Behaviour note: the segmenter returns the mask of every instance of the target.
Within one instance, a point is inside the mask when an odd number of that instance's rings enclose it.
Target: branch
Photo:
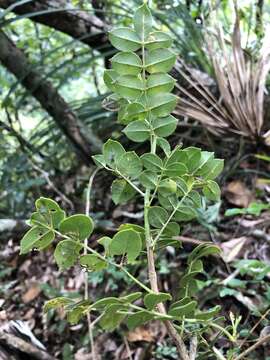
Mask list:
[[[102,45],[108,44],[106,35],[107,25],[98,17],[92,14],[90,14],[84,11],[67,8],[67,2],[64,0],[44,0],[40,1],[33,1],[15,7],[11,10],[18,15],[26,15],[34,21],[50,27],[62,32],[76,39],[78,39],[92,48],[102,47]],[[17,0],[0,0],[0,7],[6,9],[12,5],[16,4]],[[105,45],[103,51],[107,51],[106,46]]]
[[[78,118],[58,92],[49,81],[44,80],[39,73],[31,69],[31,65],[23,52],[15,46],[15,45],[6,35],[3,31],[0,31],[0,60],[3,65],[20,80],[22,85],[30,92],[53,119],[61,131],[68,139],[75,149],[78,156],[83,162],[87,164],[91,163],[90,155],[100,150],[101,146],[101,141],[92,133],[91,135],[89,128],[85,129],[83,125]]]

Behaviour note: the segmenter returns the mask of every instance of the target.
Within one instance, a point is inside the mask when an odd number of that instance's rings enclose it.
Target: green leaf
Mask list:
[[[219,255],[221,251],[219,247],[211,243],[206,243],[198,246],[192,251],[188,258],[188,263],[189,265],[192,261],[200,259],[202,257],[204,257],[210,255]]]
[[[119,94],[124,98],[130,100],[135,100],[141,96],[144,89],[143,81],[136,76],[132,75],[123,75],[118,78],[116,83],[115,86],[115,91]]]
[[[178,236],[180,232],[180,227],[178,223],[174,222],[170,222],[166,227],[163,232],[163,235],[167,237],[171,237]]]
[[[156,306],[158,304],[172,299],[171,295],[168,293],[150,293],[144,296],[144,303],[147,309],[149,310],[153,310]]]
[[[157,31],[149,34],[149,36],[145,45],[148,50],[153,50],[163,48],[169,48],[172,44],[173,41],[170,35],[167,33],[161,31]]]
[[[75,264],[79,256],[80,250],[82,249],[82,245],[79,243],[75,241],[71,240],[64,240],[60,242],[59,242],[56,247],[54,252],[54,256],[57,264],[58,266],[61,270],[70,268],[71,267]]]
[[[125,314],[122,314],[117,311],[122,310],[126,310],[126,307],[122,304],[113,304],[109,306],[108,306],[99,322],[99,323],[104,330],[111,331],[115,329],[121,322],[126,316]]]
[[[97,240],[98,243],[103,246],[103,247],[105,251],[105,255],[109,255],[109,247],[112,240],[110,237],[105,236]]]
[[[98,300],[93,304],[91,306],[92,309],[99,310],[103,310],[111,305],[118,304],[119,306],[120,302],[119,298],[113,297],[106,297],[108,298],[103,298]]]
[[[198,168],[200,162],[201,156],[201,151],[199,148],[193,147],[189,147],[184,150],[188,158],[186,165],[187,165],[189,171],[192,172],[197,168]]]
[[[122,28],[115,29],[110,32],[109,33],[109,39],[112,45],[116,48],[121,51],[134,51],[138,50],[141,46],[141,44],[140,40],[138,36],[134,30],[126,27],[122,27]]]
[[[184,164],[177,162],[173,163],[168,164],[170,165],[166,165],[166,170],[165,168],[164,175],[165,175],[169,177],[175,177],[184,175],[188,173],[188,169],[187,168]]]
[[[176,81],[174,78],[167,74],[163,73],[154,73],[147,78],[146,86],[147,88],[147,95],[151,95],[162,92],[163,93],[170,92],[174,87]]]
[[[65,213],[56,202],[48,198],[40,197],[40,198],[36,200],[35,204],[36,206],[37,212],[34,212],[31,217],[30,222],[33,225],[38,225],[43,224],[50,227],[51,228],[57,229],[59,225],[59,224],[65,217]]]
[[[119,76],[117,72],[111,69],[107,69],[104,71],[103,78],[104,82],[108,89],[114,92],[115,90],[115,85],[116,81]]]
[[[178,208],[178,209],[175,213],[173,218],[177,221],[189,221],[197,217],[197,214],[195,210],[194,209],[187,206],[182,206]]]
[[[100,154],[92,156],[93,161],[94,161],[98,168],[106,167],[106,162],[104,156]]]
[[[61,233],[70,237],[76,240],[83,240],[89,237],[92,233],[94,228],[94,224],[92,219],[88,216],[81,214],[77,214],[69,217],[63,220],[60,224],[59,229]]]
[[[166,73],[170,71],[174,65],[176,60],[176,56],[172,51],[165,49],[156,49],[150,51],[146,53],[145,59],[145,63],[146,69],[150,74],[155,73]]]
[[[142,40],[144,42],[147,37],[151,31],[152,29],[152,16],[147,4],[143,4],[135,11],[133,19],[134,28],[136,32]]]
[[[63,307],[67,305],[73,304],[74,302],[73,300],[65,297],[57,297],[55,298],[50,300],[46,302],[43,308],[43,310],[46,314],[50,309],[57,309]]]
[[[151,153],[147,153],[143,155],[142,154],[141,158],[143,165],[146,169],[154,172],[162,170],[163,166],[162,160],[156,155]]]
[[[197,302],[195,301],[191,301],[189,302],[181,305],[179,301],[177,307],[176,305],[172,307],[171,308],[168,313],[170,315],[176,318],[181,318],[190,316],[195,311],[197,304]]]
[[[140,57],[134,53],[130,52],[123,52],[116,54],[111,60],[112,64],[112,68],[120,75],[137,75],[141,72],[142,64]]]
[[[85,255],[82,255],[80,258],[80,265],[87,268],[87,270],[94,271],[100,271],[106,268],[107,267],[107,263],[96,255],[94,254],[89,254]]]
[[[117,229],[120,231],[124,230],[131,229],[135,231],[140,235],[142,243],[142,247],[145,248],[145,231],[144,227],[140,226],[136,224],[125,223],[127,224],[121,224],[119,228]]]
[[[55,237],[55,235],[53,231],[46,229],[48,228],[43,228],[39,226],[35,226],[29,230],[23,237],[20,244],[20,254],[25,254],[35,248],[39,250],[41,250],[47,247],[47,246],[51,244]]]
[[[206,321],[210,320],[214,317],[217,316],[220,311],[221,307],[221,306],[218,305],[214,307],[205,312],[199,312],[195,314],[194,318],[198,320],[201,320]]]
[[[204,179],[207,180],[212,180],[216,178],[222,171],[224,166],[224,160],[218,159],[213,159],[211,162],[209,170],[205,175],[204,173]]]
[[[112,199],[113,201],[116,205],[125,203],[132,199],[136,193],[136,192],[132,186],[127,183],[124,179],[117,179],[113,181],[112,186]]]
[[[154,115],[160,117],[164,117],[170,114],[174,109],[177,103],[177,96],[174,95],[169,93],[158,93],[149,97],[148,108]]]
[[[84,316],[89,312],[90,306],[90,302],[87,300],[83,300],[71,306],[68,310],[67,315],[67,319],[70,324],[73,325],[77,324],[81,319]]]
[[[160,192],[162,196],[172,195],[170,194],[176,193],[177,189],[177,183],[173,180],[169,178],[167,178],[162,180],[161,180],[159,184],[158,188],[159,194]]]
[[[120,231],[113,237],[111,242],[109,246],[109,251],[111,255],[122,255],[127,254],[127,258],[129,263],[134,261],[139,255],[141,251],[142,247],[142,241],[140,235],[135,231],[131,229],[126,229],[128,230],[122,230]]]
[[[123,131],[127,137],[131,140],[135,142],[143,142],[149,138],[150,136],[150,130],[146,122],[145,121],[137,120],[139,121],[134,121],[128,125],[127,126]]]
[[[135,292],[120,298],[120,301],[126,303],[130,304],[131,303],[137,300],[142,297],[142,292]]]
[[[154,131],[157,136],[162,137],[167,137],[172,134],[175,130],[177,125],[178,120],[171,115],[168,115],[170,116],[160,118],[160,117],[154,119],[152,123],[152,126]]]
[[[148,213],[149,224],[156,228],[160,228],[165,224],[169,217],[169,216],[166,210],[161,207],[157,206],[152,206],[154,207],[150,207]]]
[[[201,151],[201,156],[198,165],[194,171],[194,174],[203,176],[204,174],[208,174],[211,168],[211,162],[214,158],[214,153],[212,152],[205,151]]]
[[[104,158],[107,164],[114,168],[117,160],[124,154],[126,153],[124,148],[123,147],[119,142],[109,139],[103,146],[103,152]]]
[[[169,157],[171,152],[171,148],[169,142],[165,139],[161,137],[158,137],[157,140],[157,146],[158,146],[162,149],[166,156],[167,157]]]
[[[131,330],[141,325],[142,325],[151,320],[154,319],[155,316],[152,314],[144,310],[142,310],[128,316],[127,321],[127,325],[129,329],[130,330]]]
[[[220,199],[221,192],[218,184],[215,182],[211,180],[208,180],[207,184],[203,187],[203,193],[204,195],[208,200],[217,201]]]
[[[127,152],[121,156],[120,157],[117,161],[117,168],[119,172],[125,176],[129,177],[133,179],[138,177],[142,171],[142,164],[141,160],[137,154],[133,151],[129,151],[131,152]]]
[[[145,118],[145,116],[146,110],[142,104],[137,102],[133,102],[133,103],[127,105],[125,109],[125,113],[123,116],[123,120],[122,118],[121,123],[127,124],[133,121],[140,120],[144,120]]]
[[[155,189],[156,186],[158,182],[158,175],[155,173],[148,170],[146,170],[142,172],[139,178],[140,183],[146,188],[149,189]]]

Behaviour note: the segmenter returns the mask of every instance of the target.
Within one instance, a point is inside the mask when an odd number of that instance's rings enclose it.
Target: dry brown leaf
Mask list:
[[[153,342],[154,338],[154,336],[151,332],[150,329],[148,329],[142,326],[143,327],[138,327],[133,330],[134,331],[129,331],[127,334],[127,340],[130,342],[136,342],[140,341]]]
[[[234,180],[228,184],[225,190],[225,196],[228,201],[232,204],[239,207],[248,207],[248,206],[253,199],[253,195],[251,191],[247,188],[245,184],[239,180]]]
[[[222,256],[223,260],[227,263],[229,263],[236,259],[240,257],[243,250],[244,250],[244,246],[248,241],[249,240],[247,237],[243,236],[238,238],[232,239],[226,242],[221,243],[220,246],[222,250]]]
[[[40,287],[36,284],[34,285],[33,285],[28,289],[26,293],[23,294],[22,299],[24,303],[28,303],[36,299],[40,293],[41,291]]]

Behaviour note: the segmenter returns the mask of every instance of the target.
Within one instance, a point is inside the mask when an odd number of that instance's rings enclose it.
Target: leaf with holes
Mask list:
[[[59,229],[61,233],[73,239],[78,240],[83,240],[89,237],[92,233],[94,228],[94,224],[92,219],[90,217],[83,214],[77,214],[69,217],[63,220],[60,224]]]
[[[123,255],[127,254],[127,258],[129,263],[134,261],[139,255],[141,251],[142,247],[142,241],[140,235],[135,231],[131,229],[126,229],[128,230],[122,230],[120,231],[113,237],[111,242],[109,246],[109,251],[111,255]]]
[[[81,244],[73,240],[64,240],[60,242],[59,242],[56,247],[54,252],[54,256],[57,264],[58,266],[61,270],[70,268],[70,267],[74,266],[79,256],[79,254],[82,248]]]
[[[46,228],[44,228],[39,226],[35,226],[29,230],[24,236],[21,241],[20,246],[20,254],[25,254],[35,248],[39,250],[45,249],[45,248],[51,244],[55,237],[55,236],[54,232]]]

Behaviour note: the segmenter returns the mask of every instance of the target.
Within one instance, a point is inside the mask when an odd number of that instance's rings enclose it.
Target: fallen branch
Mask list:
[[[16,336],[4,332],[0,330],[0,342],[3,343],[9,347],[18,350],[31,356],[35,359],[42,360],[54,360],[56,359],[47,353],[37,348],[20,338]]]

